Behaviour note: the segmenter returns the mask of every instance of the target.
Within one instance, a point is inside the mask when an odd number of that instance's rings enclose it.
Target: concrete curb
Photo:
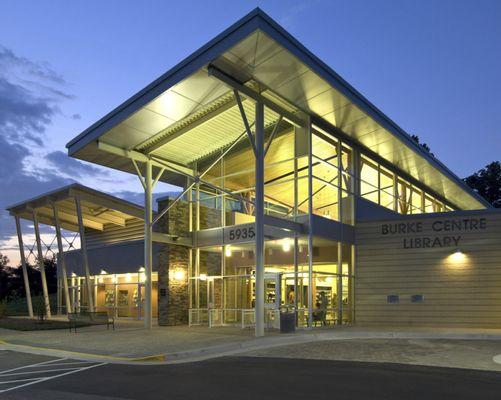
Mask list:
[[[328,332],[304,333],[290,335],[270,336],[262,338],[258,338],[248,341],[232,343],[176,352],[142,356],[127,357],[87,353],[39,347],[28,345],[9,343],[0,339],[0,349],[47,356],[69,358],[79,360],[104,362],[118,364],[151,365],[163,365],[195,362],[252,351],[289,345],[324,341],[345,340],[397,339],[452,340],[501,340],[501,334],[493,333],[465,333],[443,332],[406,332],[390,331],[386,332],[368,331],[332,331]]]

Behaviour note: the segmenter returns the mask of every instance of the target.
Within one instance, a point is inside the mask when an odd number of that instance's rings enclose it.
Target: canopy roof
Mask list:
[[[142,220],[144,216],[144,209],[140,206],[79,184],[72,184],[11,206],[6,208],[11,214],[27,220],[33,221],[33,209],[35,209],[40,222],[47,225],[55,226],[52,204],[57,201],[59,218],[63,228],[72,231],[78,232],[78,219],[75,201],[75,197],[79,197],[81,202],[83,225],[87,228],[103,231],[108,224],[116,225],[125,227],[128,221],[135,220]]]
[[[240,85],[244,108],[250,122],[254,120],[253,93],[265,102],[265,125],[270,126],[278,120],[277,104],[288,122],[300,124],[300,114],[309,113],[314,124],[327,130],[333,130],[351,145],[360,147],[374,157],[393,166],[412,182],[418,181],[429,188],[435,194],[462,209],[477,209],[491,206],[474,192],[460,179],[419,145],[406,133],[325,64],[317,58],[260,9],[256,9],[239,21],[68,143],[68,151],[71,156],[120,170],[135,173],[135,168],[130,159],[161,161],[189,173],[194,162],[220,150],[234,141],[245,129],[233,92],[234,82]],[[162,181],[182,185],[186,178],[170,173],[161,176]]]

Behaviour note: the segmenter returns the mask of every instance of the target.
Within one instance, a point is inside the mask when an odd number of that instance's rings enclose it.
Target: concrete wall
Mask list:
[[[395,325],[464,327],[501,327],[501,214],[500,210],[486,211],[455,212],[393,218],[384,220],[361,222],[356,229],[356,240],[355,323],[386,326]],[[388,303],[388,296],[399,296],[398,303]],[[411,296],[422,295],[422,301],[412,302]],[[463,254],[454,254],[458,248]]]

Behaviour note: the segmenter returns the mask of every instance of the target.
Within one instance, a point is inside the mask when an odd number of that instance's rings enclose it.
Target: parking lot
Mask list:
[[[0,354],[0,395],[19,389],[24,388],[80,372],[104,365],[104,363],[74,360],[63,358],[58,358],[34,355],[23,353],[17,353],[9,351],[2,351]]]
[[[119,365],[48,357],[3,351],[0,355],[0,398],[5,399],[69,399],[75,400],[104,399],[196,399],[200,398],[211,399],[303,399],[307,398],[324,399],[423,399],[472,399],[482,392],[482,399],[499,399],[501,391],[501,376],[499,372],[384,363],[241,356],[237,357],[223,357],[201,362],[176,365]]]

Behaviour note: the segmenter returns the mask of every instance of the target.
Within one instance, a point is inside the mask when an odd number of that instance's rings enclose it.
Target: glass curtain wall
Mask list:
[[[198,161],[194,167],[200,174],[205,172],[204,179],[187,196],[190,203],[190,230],[194,232],[195,247],[192,251],[189,275],[190,307],[190,324],[235,325],[245,327],[254,325],[255,289],[255,246],[250,229],[255,220],[253,203],[255,194],[254,155],[248,137],[243,137],[238,143]],[[264,180],[265,215],[307,223],[310,205],[316,215],[353,225],[354,166],[352,149],[328,134],[310,130],[293,127],[289,122],[281,121],[277,128],[273,123],[265,129],[266,148]],[[340,305],[349,294],[349,279],[353,279],[346,269],[344,282],[343,273],[338,265],[342,246],[336,242],[324,242],[321,246],[313,245],[310,260],[308,236],[284,232],[267,235],[265,245],[265,318],[268,327],[278,327],[278,311],[284,307],[297,310],[299,326],[308,326],[322,290],[329,292],[328,316],[313,325],[331,324],[347,322],[333,298],[339,294]],[[242,226],[235,241],[225,239],[226,244],[209,247],[197,247],[197,231],[232,226]],[[310,154],[311,158],[311,191],[309,185]],[[317,260],[314,255],[317,251],[323,257]],[[345,314],[351,303],[346,299]]]
[[[91,283],[96,311],[106,311],[111,315],[117,317],[124,317],[141,319],[144,315],[144,283],[145,279],[144,268],[140,268],[138,271],[129,273],[115,274],[109,274],[103,271],[101,274],[91,277]],[[84,312],[88,310],[88,294],[86,286],[86,278],[75,275],[68,279],[68,286],[71,304],[70,307],[78,312]],[[155,271],[152,277],[152,293],[153,315],[157,316],[157,293],[158,275]],[[66,312],[65,296],[62,293],[58,296],[60,300],[59,305],[60,313]],[[59,287],[59,291],[63,290],[62,283]]]
[[[266,215],[293,220],[307,225],[310,214],[349,225],[355,224],[354,199],[356,194],[370,201],[403,214],[444,211],[450,208],[427,192],[410,183],[397,174],[363,155],[333,135],[316,127],[310,129],[298,128],[281,119],[277,127],[278,116],[265,108],[265,143],[264,198]],[[255,159],[250,139],[243,134],[238,141],[195,162],[193,168],[204,177],[187,196],[190,204],[190,230],[194,233],[195,247],[190,254],[190,324],[207,324],[214,326],[239,323],[242,327],[253,325],[255,298],[254,222],[255,174]],[[320,238],[296,235],[290,232],[275,232],[266,235],[265,252],[265,301],[268,326],[276,324],[278,310],[282,307],[292,307],[297,310],[300,325],[324,325],[346,323],[352,319],[352,299],[353,266],[351,245],[336,242],[324,243]],[[227,230],[221,232],[221,242],[213,247],[200,248],[197,241],[197,231],[239,226],[232,231],[235,236],[231,238],[225,237]],[[249,121],[253,121],[253,115],[247,115]]]
[[[360,164],[360,196],[365,199],[402,214],[414,214],[453,211],[452,207],[448,206],[425,191],[413,185],[389,170],[362,154]]]
[[[353,163],[353,153],[351,148],[329,135],[313,130],[312,135],[312,163],[313,185],[312,190],[313,212],[315,214],[350,225],[354,224],[353,206],[354,186],[355,181]]]

